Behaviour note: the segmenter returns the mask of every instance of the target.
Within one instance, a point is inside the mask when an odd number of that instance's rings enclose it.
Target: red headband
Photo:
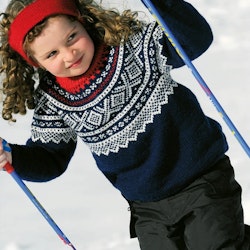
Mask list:
[[[32,59],[28,57],[23,49],[23,44],[25,37],[30,30],[36,25],[47,17],[57,14],[64,14],[79,17],[79,11],[76,6],[74,0],[36,0],[30,4],[21,11],[16,17],[12,23],[10,27],[8,40],[10,45],[12,49],[19,53],[28,63],[34,66],[38,66]]]

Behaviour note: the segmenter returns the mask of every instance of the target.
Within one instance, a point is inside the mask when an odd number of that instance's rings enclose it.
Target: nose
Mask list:
[[[63,58],[64,62],[72,62],[74,59],[76,54],[76,50],[75,50],[71,48],[68,47],[64,49],[63,54]]]

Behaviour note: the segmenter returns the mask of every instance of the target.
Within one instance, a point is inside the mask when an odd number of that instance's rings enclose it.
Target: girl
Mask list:
[[[131,212],[131,237],[138,237],[141,249],[146,250],[185,249],[249,249],[249,241],[247,237],[248,226],[244,226],[241,202],[241,188],[234,178],[234,172],[229,160],[225,153],[228,148],[226,140],[219,124],[215,121],[204,115],[194,95],[187,88],[173,80],[170,75],[171,68],[183,67],[183,62],[172,47],[161,29],[155,22],[147,24],[137,19],[137,14],[128,10],[120,14],[113,10],[106,10],[89,0],[12,0],[1,19],[1,72],[5,75],[3,90],[5,97],[2,114],[3,118],[15,122],[14,113],[25,114],[27,108],[34,108],[34,113],[30,138],[25,145],[8,144],[13,152],[6,152],[0,146],[0,168],[4,170],[4,166],[8,160],[23,179],[37,182],[48,181],[61,175],[66,169],[75,149],[77,137],[81,138],[89,147],[99,168],[107,178],[121,193],[130,204]],[[209,26],[202,16],[189,4],[181,0],[161,0],[154,3],[191,59],[195,59],[207,49],[212,41],[212,34]],[[39,85],[35,86],[35,77],[39,78]]]

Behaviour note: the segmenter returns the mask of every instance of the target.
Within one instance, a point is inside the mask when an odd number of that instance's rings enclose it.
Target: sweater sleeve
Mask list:
[[[206,20],[202,17],[200,13],[190,4],[184,1],[180,0],[152,0],[152,2],[167,25],[190,59],[193,60],[198,57],[205,52],[212,42],[213,38],[212,32],[210,27]],[[184,64],[183,60],[178,54],[170,42],[168,41],[167,49],[168,59],[168,63],[174,67],[172,68],[177,68],[183,66]]]
[[[21,145],[11,144],[13,163],[12,163],[17,173],[23,179],[28,181],[39,182],[43,182],[51,180],[59,176],[64,173],[73,154],[75,150],[76,146],[76,141],[72,140],[68,142],[61,142],[60,144],[52,143],[44,144],[40,143],[36,143],[29,139],[25,145]]]

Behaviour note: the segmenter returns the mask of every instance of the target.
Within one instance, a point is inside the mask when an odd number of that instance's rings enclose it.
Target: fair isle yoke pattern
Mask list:
[[[105,67],[101,72],[95,73],[95,77],[91,79],[90,84],[87,85],[77,93],[70,93],[55,83],[53,78],[47,77],[38,92],[38,100],[37,111],[32,126],[32,137],[33,141],[41,141],[45,143],[51,142],[58,143],[72,139],[76,140],[77,135],[89,146],[92,152],[98,155],[102,154],[107,155],[111,152],[116,153],[122,148],[127,148],[130,141],[136,141],[138,134],[145,132],[147,124],[152,123],[155,115],[160,114],[162,105],[168,104],[168,96],[174,93],[174,87],[179,86],[170,78],[170,71],[171,67],[167,64],[167,57],[164,55],[163,40],[164,35],[160,27],[154,23],[147,26],[142,32],[131,37],[129,41],[119,47],[111,47]]]

